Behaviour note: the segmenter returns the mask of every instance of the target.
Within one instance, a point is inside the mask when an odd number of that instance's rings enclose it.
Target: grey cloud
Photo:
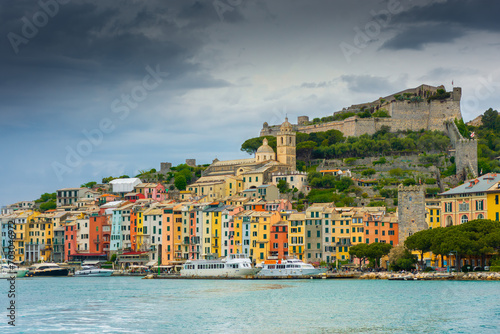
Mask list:
[[[437,2],[431,1],[430,3],[418,6],[414,6],[407,10],[392,17],[388,29],[396,32],[395,36],[384,43],[381,48],[393,50],[405,49],[422,50],[427,44],[438,43],[449,43],[474,31],[500,32],[500,21],[497,16],[500,11],[500,2],[488,0],[451,0],[443,2]]]
[[[401,77],[395,82],[391,81],[387,78],[368,75],[344,75],[340,77],[342,81],[347,84],[348,89],[353,92],[360,93],[370,93],[387,94],[392,92],[403,87],[403,82],[406,81],[405,77]]]

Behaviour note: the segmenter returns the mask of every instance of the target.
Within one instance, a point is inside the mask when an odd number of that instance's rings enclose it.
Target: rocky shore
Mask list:
[[[500,272],[481,272],[459,273],[438,273],[434,272],[420,273],[412,274],[414,273],[404,273],[382,272],[376,273],[368,273],[364,274],[359,277],[361,279],[376,279],[399,280],[487,280],[500,281]]]

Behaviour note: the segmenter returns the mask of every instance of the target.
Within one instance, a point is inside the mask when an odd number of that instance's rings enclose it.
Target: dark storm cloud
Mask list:
[[[418,50],[432,43],[449,43],[474,31],[500,32],[500,20],[498,20],[498,14],[500,11],[500,2],[488,0],[450,0],[443,2],[432,2],[426,5],[415,6],[393,17],[390,24],[390,28],[396,31],[396,36],[384,43],[383,48],[395,50],[400,49],[413,49]]]

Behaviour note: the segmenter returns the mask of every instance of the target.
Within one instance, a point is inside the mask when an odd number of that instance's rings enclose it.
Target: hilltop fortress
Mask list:
[[[441,130],[449,136],[454,152],[449,152],[455,155],[458,174],[465,178],[468,172],[474,177],[478,177],[477,150],[477,140],[462,137],[454,122],[455,119],[462,119],[460,105],[462,91],[460,87],[454,87],[451,92],[446,92],[443,85],[436,87],[423,84],[415,88],[404,90],[368,103],[353,105],[326,117],[310,121],[308,116],[299,116],[297,124],[292,124],[293,131],[305,133],[323,132],[330,130],[337,130],[342,132],[345,137],[372,134],[385,128],[392,132],[411,130],[416,131],[423,130]],[[280,125],[269,125],[265,122],[259,136],[277,136],[280,130]]]
[[[389,127],[391,132],[410,130],[418,131],[422,129],[446,131],[445,121],[452,121],[456,119],[461,119],[460,103],[461,97],[461,87],[455,87],[452,92],[439,94],[438,91],[444,92],[444,86],[437,87],[426,85],[421,85],[415,88],[402,91],[379,99],[370,103],[353,105],[340,111],[334,113],[332,119],[341,119],[343,115],[356,114],[341,120],[335,120],[323,122],[310,122],[308,116],[299,116],[297,124],[293,125],[294,131],[308,133],[328,131],[333,129],[341,131],[346,136],[359,136],[363,134],[373,134],[384,126]],[[279,130],[279,125],[269,125],[265,122],[259,136],[276,135]],[[373,113],[384,111],[388,117],[359,117],[367,111]]]

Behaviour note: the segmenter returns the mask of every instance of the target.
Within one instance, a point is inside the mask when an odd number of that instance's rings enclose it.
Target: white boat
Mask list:
[[[10,263],[4,255],[2,247],[0,247],[0,279],[8,279],[15,275],[16,278],[24,277],[28,271],[27,269],[22,269],[12,263]]]
[[[224,259],[210,260],[188,260],[183,266],[180,273],[180,276],[187,277],[201,277],[205,278],[220,277],[247,277],[256,275],[260,270],[261,268],[254,268],[249,258],[244,254],[230,254],[228,258]]]
[[[76,271],[74,275],[76,277],[107,277],[112,275],[113,271],[113,270],[108,269],[104,269],[93,266],[87,266],[83,265],[81,270]]]
[[[11,263],[11,264],[6,263],[2,263],[1,265],[0,274],[0,278],[11,278],[14,274],[16,278],[24,277],[28,271],[28,269],[23,269]]]
[[[266,260],[262,265],[262,269],[257,276],[272,277],[287,276],[291,276],[295,277],[316,275],[324,273],[327,271],[327,268],[316,268],[312,265],[304,262],[298,259],[286,259],[282,260]]]

